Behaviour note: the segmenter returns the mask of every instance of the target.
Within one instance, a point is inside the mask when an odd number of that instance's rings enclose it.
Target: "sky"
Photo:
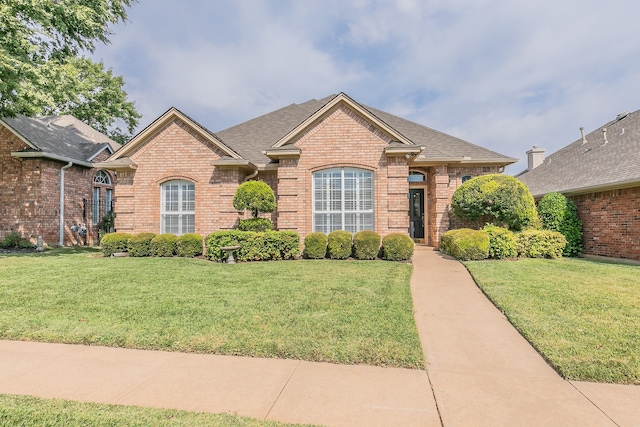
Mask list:
[[[536,145],[546,149],[547,156],[579,138],[581,125],[587,133],[602,126],[622,112],[640,110],[640,2],[634,0],[252,0],[140,0],[128,10],[128,22],[113,26],[109,45],[99,45],[91,56],[124,77],[127,94],[142,115],[138,132],[173,106],[215,132],[288,105],[343,92],[357,101],[419,123],[519,160],[506,170],[513,175],[526,168],[526,151]]]

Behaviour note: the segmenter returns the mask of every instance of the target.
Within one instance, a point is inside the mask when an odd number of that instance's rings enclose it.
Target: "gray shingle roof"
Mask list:
[[[336,97],[335,94],[318,100],[314,99],[301,104],[292,104],[288,106],[221,131],[215,133],[224,143],[234,150],[244,158],[256,164],[262,164],[272,162],[269,158],[262,153]],[[513,163],[515,160],[460,139],[374,108],[358,104],[365,110],[382,121],[415,144],[419,146],[426,146],[420,160],[469,157],[474,160],[482,160],[507,163]]]
[[[119,144],[72,116],[65,115],[63,116],[52,116],[36,118],[31,118],[23,116],[17,116],[13,118],[5,118],[1,120],[36,148],[29,150],[52,154],[83,162],[91,161],[95,155],[101,152],[108,147],[115,151]]]
[[[547,157],[541,165],[530,171],[524,172],[516,177],[528,186],[534,196],[540,196],[552,192],[559,192],[574,194],[600,188],[622,186],[634,181],[640,182],[640,109],[621,118],[617,118],[586,135],[586,144],[581,138]],[[603,127],[607,129],[607,144],[604,143]]]

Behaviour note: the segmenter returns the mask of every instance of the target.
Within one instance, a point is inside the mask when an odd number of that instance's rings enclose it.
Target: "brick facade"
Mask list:
[[[606,191],[568,197],[575,202],[579,217],[583,224],[583,250],[585,254],[640,260],[640,187]]]
[[[39,158],[18,158],[11,156],[11,152],[16,152],[29,148],[26,144],[5,127],[0,127],[0,239],[13,232],[17,232],[35,243],[39,235],[47,245],[59,245],[60,213],[60,179],[61,169],[67,163]],[[92,199],[93,179],[97,169],[74,165],[65,170],[64,221],[64,245],[72,245],[78,243],[70,230],[72,225],[87,223],[87,244],[97,244],[97,230],[90,222],[90,206],[86,207],[82,199]],[[97,161],[106,159],[109,153],[105,152],[96,157]]]

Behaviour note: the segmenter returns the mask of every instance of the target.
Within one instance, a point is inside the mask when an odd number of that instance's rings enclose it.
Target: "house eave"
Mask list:
[[[11,152],[11,156],[18,158],[31,159],[35,159],[37,158],[53,160],[69,163],[67,162],[72,162],[73,164],[91,168],[95,167],[94,163],[74,159],[67,157],[45,152],[39,151],[28,151],[24,152],[20,151],[21,152]]]
[[[612,183],[601,184],[570,189],[560,190],[556,190],[534,194],[533,193],[534,198],[540,198],[549,193],[554,192],[558,192],[566,196],[574,196],[593,193],[637,187],[640,186],[640,178],[633,178],[633,179]]]
[[[420,154],[425,148],[424,146],[409,145],[402,147],[387,147],[383,150],[387,156],[416,156]]]
[[[261,152],[268,157],[272,159],[277,160],[284,158],[299,157],[301,153],[300,148],[296,147],[290,147],[292,148],[281,149],[283,148],[275,149],[268,149]]]
[[[136,170],[138,166],[135,162],[132,161],[128,158],[122,158],[112,161],[98,162],[94,164],[95,167],[101,169],[114,170],[118,171],[119,170]]]
[[[210,161],[210,165],[223,170],[238,169],[245,170],[254,171],[259,168],[248,160],[240,159],[222,158]]]
[[[497,159],[475,158],[464,156],[462,157],[431,157],[427,158],[423,157],[417,157],[412,162],[413,165],[429,166],[438,165],[462,166],[467,165],[478,166],[482,165],[487,166],[496,166],[503,167],[517,162],[519,160],[513,158]]]

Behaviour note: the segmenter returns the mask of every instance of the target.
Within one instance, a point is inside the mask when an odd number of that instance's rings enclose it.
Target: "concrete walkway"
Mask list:
[[[426,247],[416,247],[411,283],[416,321],[426,358],[427,371],[361,366],[350,366],[295,361],[148,351],[87,346],[8,341],[0,341],[0,393],[21,394],[94,402],[171,408],[243,415],[261,419],[335,426],[634,426],[640,425],[640,387],[563,381],[515,330],[495,307],[485,298],[461,264]]]

